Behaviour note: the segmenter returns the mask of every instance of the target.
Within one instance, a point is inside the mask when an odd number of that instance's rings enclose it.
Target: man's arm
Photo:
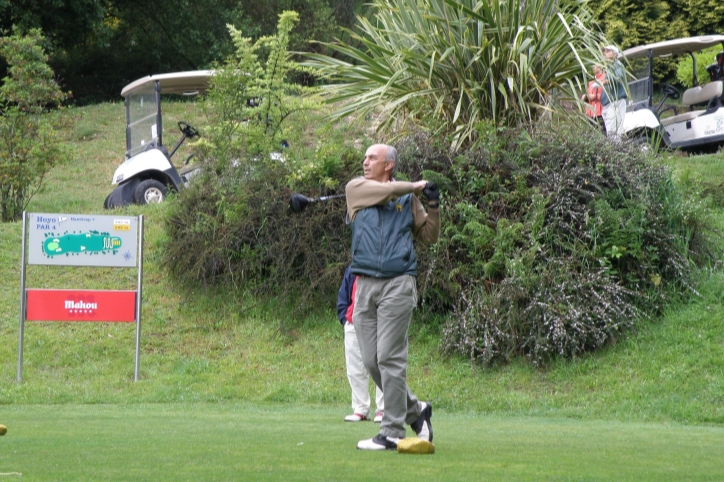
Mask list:
[[[440,231],[440,207],[429,208],[427,214],[420,200],[414,195],[412,205],[412,210],[414,223],[413,233],[415,238],[427,244],[433,244],[438,240]]]
[[[349,219],[353,221],[358,211],[367,207],[385,204],[391,200],[413,192],[421,190],[420,183],[404,182],[380,182],[360,177],[349,182],[346,187],[346,196]]]

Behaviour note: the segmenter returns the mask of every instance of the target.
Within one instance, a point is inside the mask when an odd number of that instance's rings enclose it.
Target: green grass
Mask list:
[[[355,451],[356,441],[375,435],[376,426],[371,423],[342,423],[343,411],[325,406],[298,406],[294,404],[251,404],[247,403],[27,406],[5,408],[4,413],[10,432],[0,439],[0,474],[21,473],[23,480],[217,480],[292,481],[439,480],[462,481],[495,480],[593,480],[721,480],[724,476],[724,466],[721,462],[724,429],[720,427],[695,427],[676,424],[581,421],[557,418],[513,417],[441,412],[434,415],[436,454],[428,456]]]
[[[0,423],[11,429],[0,441],[0,472],[22,472],[24,478],[40,480],[158,479],[333,480],[369,480],[385,469],[401,480],[479,480],[483,478],[518,480],[721,480],[724,418],[724,274],[719,266],[699,273],[698,296],[668,308],[662,317],[640,323],[636,330],[600,352],[570,361],[558,361],[541,371],[522,360],[484,371],[461,358],[445,358],[439,353],[437,328],[412,322],[408,382],[417,395],[434,403],[437,454],[431,458],[379,457],[354,451],[356,440],[375,434],[372,425],[352,426],[341,422],[349,407],[349,390],[344,369],[343,335],[334,313],[334,299],[287,329],[290,313],[273,300],[262,302],[233,287],[187,291],[175,285],[159,266],[164,205],[126,208],[122,214],[144,214],[146,229],[140,382],[133,383],[135,330],[131,324],[26,323],[23,382],[16,383],[19,313],[20,223],[0,224]],[[102,204],[124,151],[123,106],[117,103],[67,110],[67,140],[74,149],[73,161],[52,171],[47,188],[32,200],[29,212],[103,214]],[[28,288],[134,289],[134,270],[30,266],[27,275]],[[724,180],[721,155],[668,158],[680,183],[703,179],[716,186]],[[170,103],[164,111],[166,127],[184,119],[199,127],[204,123],[189,103]],[[254,457],[247,455],[251,439],[264,441]],[[724,216],[721,207],[715,213],[720,227]]]

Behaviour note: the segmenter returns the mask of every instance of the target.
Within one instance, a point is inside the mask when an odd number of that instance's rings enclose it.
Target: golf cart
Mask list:
[[[181,137],[169,153],[163,141],[161,102],[161,94],[196,95],[205,92],[209,86],[209,78],[214,72],[209,70],[200,70],[147,76],[128,84],[122,91],[126,113],[126,144],[125,161],[116,169],[111,183],[117,187],[105,198],[104,208],[109,209],[123,206],[133,203],[139,204],[158,203],[164,199],[169,188],[177,191],[183,188],[195,171],[189,165],[190,157],[186,160],[184,168],[178,171],[170,160],[186,139],[198,137],[198,131],[186,122],[179,122],[178,126],[181,132]]]
[[[724,35],[711,35],[669,40],[631,48],[622,52],[630,70],[637,76],[636,80],[629,82],[629,102],[624,121],[624,131],[628,139],[643,146],[651,145],[693,151],[715,150],[724,145],[724,109],[722,102],[724,91],[724,70],[716,67],[724,54]],[[693,87],[682,92],[672,85],[666,84],[659,85],[664,98],[654,104],[654,91],[653,67],[655,59],[676,57],[680,55],[690,55],[693,60]],[[697,68],[694,53],[719,45],[723,52],[716,59],[717,63],[707,67],[710,77],[702,85],[696,75]],[[671,106],[667,101],[680,99],[680,103]]]

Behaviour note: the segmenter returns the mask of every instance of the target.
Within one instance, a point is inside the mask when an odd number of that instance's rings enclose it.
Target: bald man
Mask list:
[[[432,407],[428,402],[420,402],[410,390],[406,382],[408,330],[417,300],[416,284],[417,260],[412,238],[428,244],[438,241],[440,227],[439,191],[435,185],[424,180],[413,182],[396,182],[393,177],[399,160],[395,147],[377,143],[367,149],[363,163],[364,177],[354,179],[346,185],[347,208],[352,230],[352,255],[351,272],[358,276],[353,317],[363,362],[377,386],[382,389],[385,399],[385,409],[378,436],[358,442],[357,448],[361,450],[395,450],[399,441],[406,436],[405,424],[410,425],[418,437],[431,442],[433,435],[431,423]],[[418,196],[423,193],[428,199],[428,213],[424,208]]]

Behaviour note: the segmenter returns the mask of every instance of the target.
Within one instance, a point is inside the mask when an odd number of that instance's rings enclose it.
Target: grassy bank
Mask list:
[[[344,369],[342,331],[333,312],[335,299],[298,322],[299,329],[281,332],[278,328],[286,312],[229,287],[191,292],[176,287],[158,265],[164,206],[130,207],[123,214],[144,214],[146,223],[144,298],[140,382],[133,383],[134,329],[131,325],[31,323],[26,326],[23,383],[16,383],[19,306],[20,223],[0,225],[0,287],[4,294],[0,302],[0,405],[49,404],[191,402],[243,401],[256,403],[281,402],[330,405],[344,414],[350,398]],[[534,369],[524,360],[484,371],[459,358],[447,359],[440,355],[436,330],[415,323],[411,330],[409,384],[417,394],[444,411],[515,416],[724,424],[724,309],[720,294],[724,288],[724,273],[717,268],[700,272],[698,289],[702,295],[667,310],[662,317],[640,324],[636,332],[598,353],[576,360],[555,362],[544,371]],[[32,199],[30,212],[101,213],[103,200],[110,191],[110,177],[121,160],[124,148],[123,105],[118,103],[68,110],[67,139],[75,151],[72,162],[52,172],[47,189]],[[134,275],[110,269],[35,267],[28,268],[28,287],[113,288],[133,289]],[[684,183],[696,176],[724,180],[719,155],[671,159]],[[163,123],[171,127],[180,119],[199,124],[193,104],[181,103],[167,106]]]

